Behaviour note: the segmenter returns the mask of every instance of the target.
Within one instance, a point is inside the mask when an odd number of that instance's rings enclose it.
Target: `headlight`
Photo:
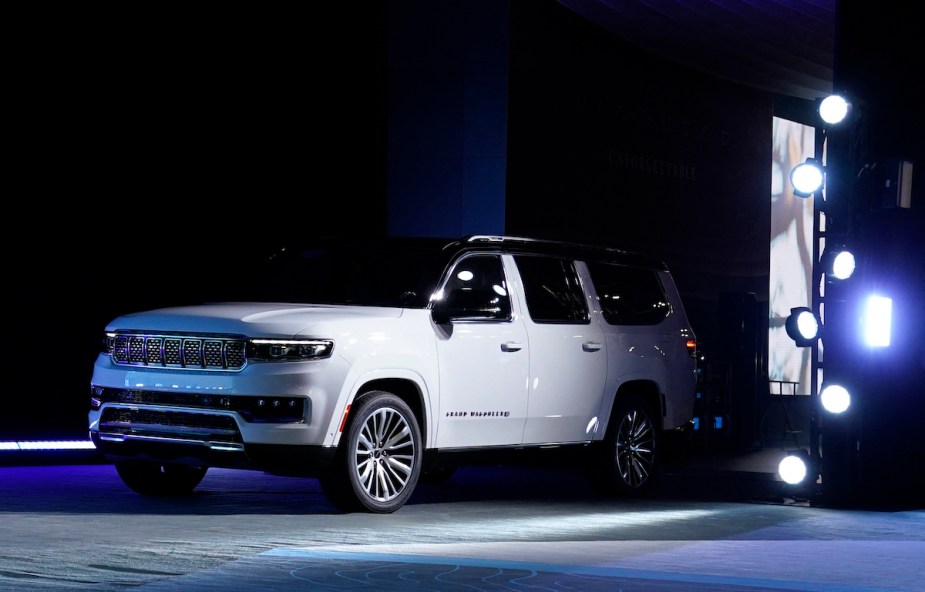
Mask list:
[[[322,359],[330,357],[334,344],[332,340],[266,339],[250,339],[247,344],[247,351],[246,355],[249,360],[276,361],[294,361]]]
[[[101,340],[100,345],[100,353],[108,355],[112,353],[116,334],[111,332],[106,332]]]

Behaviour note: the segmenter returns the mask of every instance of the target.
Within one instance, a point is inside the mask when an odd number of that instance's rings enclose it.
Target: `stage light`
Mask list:
[[[95,450],[95,446],[91,440],[54,440],[52,441],[0,441],[0,451],[54,451],[77,450]]]
[[[832,124],[837,124],[842,122],[847,116],[850,109],[850,105],[846,99],[839,95],[830,95],[821,101],[818,111],[821,118],[825,123]]]
[[[785,328],[787,333],[799,347],[807,347],[812,345],[819,338],[820,330],[820,324],[818,318],[812,310],[806,307],[796,307],[791,309],[791,313],[785,323]]]
[[[872,295],[867,298],[865,305],[863,319],[863,331],[865,343],[871,347],[887,347],[891,344],[892,299],[877,295]]]
[[[778,473],[782,480],[791,485],[797,485],[803,482],[809,473],[809,464],[810,466],[809,454],[804,450],[795,450],[789,452],[787,456],[779,462]]]
[[[827,247],[821,261],[824,273],[828,276],[840,280],[845,280],[852,276],[856,266],[856,262],[854,254],[849,250],[841,246]]]
[[[822,165],[815,158],[807,158],[805,162],[796,166],[791,170],[790,179],[794,189],[794,194],[800,197],[809,197],[822,188],[824,180],[824,171]]]
[[[836,414],[842,413],[848,409],[851,402],[851,398],[850,394],[846,388],[837,384],[823,385],[820,395],[820,399],[823,409],[831,413]]]

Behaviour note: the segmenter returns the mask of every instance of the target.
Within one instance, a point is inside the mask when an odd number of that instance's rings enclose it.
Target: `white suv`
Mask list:
[[[459,240],[405,239],[324,242],[276,253],[257,277],[236,284],[270,292],[267,297],[162,309],[122,316],[109,323],[91,381],[90,436],[130,488],[145,495],[189,494],[211,467],[260,469],[269,473],[318,478],[329,501],[346,511],[393,512],[405,504],[420,479],[445,477],[474,453],[490,459],[512,458],[507,453],[569,448],[579,453],[593,483],[612,493],[635,496],[648,490],[657,471],[657,444],[667,431],[689,427],[695,399],[695,338],[669,272],[663,264],[640,255],[606,248],[512,237],[474,236]]]

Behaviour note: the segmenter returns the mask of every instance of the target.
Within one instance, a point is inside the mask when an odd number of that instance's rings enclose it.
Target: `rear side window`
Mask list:
[[[603,315],[607,323],[615,325],[647,325],[656,324],[665,318],[670,312],[670,307],[661,282],[655,270],[629,267],[599,262],[588,262],[591,277],[598,295]]]
[[[551,257],[521,255],[514,258],[523,281],[527,307],[532,321],[540,323],[589,323],[589,315],[586,303],[573,262],[569,260]]]

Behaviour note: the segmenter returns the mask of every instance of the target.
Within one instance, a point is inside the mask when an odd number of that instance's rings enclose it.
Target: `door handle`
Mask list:
[[[599,351],[603,347],[601,343],[595,342],[586,342],[582,344],[582,350],[589,352]]]
[[[505,352],[513,352],[518,351],[523,348],[522,344],[515,342],[506,342],[501,344],[501,350]]]

